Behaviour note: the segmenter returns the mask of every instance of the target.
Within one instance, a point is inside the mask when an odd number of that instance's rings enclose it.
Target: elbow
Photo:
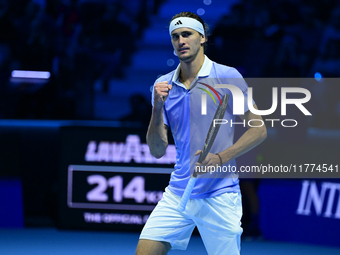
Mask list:
[[[265,126],[260,126],[262,127],[252,127],[251,129],[253,133],[252,133],[257,144],[258,144],[264,141],[267,137],[267,130]]]
[[[161,149],[155,150],[151,150],[150,148],[150,151],[151,155],[158,159],[164,156],[166,151],[164,150],[159,150]]]
[[[150,136],[149,131],[147,134],[146,141],[149,147],[150,154],[153,156],[158,159],[164,156],[164,153],[165,155],[168,144],[167,137],[158,137]]]
[[[163,154],[151,154],[157,159],[159,159],[165,155]]]
[[[267,137],[267,130],[265,126],[263,129],[262,127],[261,134],[261,138],[263,142]]]
[[[153,142],[149,142],[147,138],[147,143],[149,147],[150,154],[153,156],[158,159],[164,156],[166,152],[167,146],[168,145],[167,142],[159,142],[155,143]]]

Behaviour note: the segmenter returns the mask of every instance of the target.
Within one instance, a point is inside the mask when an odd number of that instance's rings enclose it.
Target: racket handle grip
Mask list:
[[[194,187],[196,180],[196,178],[191,177],[185,189],[179,204],[177,208],[179,211],[183,212],[185,209],[187,203],[190,197],[192,191]]]

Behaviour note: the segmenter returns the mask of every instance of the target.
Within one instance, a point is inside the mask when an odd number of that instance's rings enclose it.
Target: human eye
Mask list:
[[[188,37],[193,33],[189,32],[183,32],[182,35],[184,37]]]
[[[178,35],[177,34],[173,34],[172,33],[171,38],[174,40],[178,39]]]

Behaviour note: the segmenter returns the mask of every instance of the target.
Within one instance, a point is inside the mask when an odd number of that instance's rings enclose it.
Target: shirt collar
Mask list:
[[[213,62],[205,55],[203,56],[205,56],[203,65],[202,66],[197,76],[198,78],[201,77],[205,77],[209,75],[212,67]],[[179,83],[180,68],[180,64],[179,64],[176,69],[174,75],[172,79],[172,82]]]

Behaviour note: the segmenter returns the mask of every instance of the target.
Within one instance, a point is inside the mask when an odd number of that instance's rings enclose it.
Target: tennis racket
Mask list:
[[[214,125],[214,120],[217,119],[222,119],[225,113],[228,104],[229,96],[228,94],[225,94],[222,99],[222,104],[219,104],[212,121],[203,147],[202,152],[199,157],[198,162],[202,163],[208,154],[213,144],[217,134],[220,127],[220,124]],[[195,170],[192,175],[191,175],[188,183],[185,189],[177,209],[182,212],[184,211],[187,203],[190,197],[192,191],[195,185],[197,174]]]

